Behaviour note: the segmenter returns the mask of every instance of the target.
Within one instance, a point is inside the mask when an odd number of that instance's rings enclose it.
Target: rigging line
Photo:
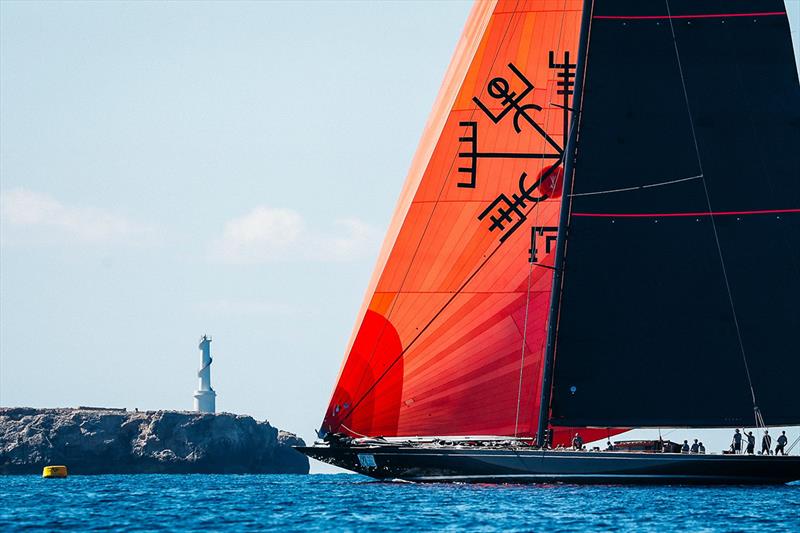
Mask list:
[[[455,299],[469,283],[483,268],[500,249],[502,245],[502,242],[495,247],[469,276],[450,297],[428,321],[402,351],[389,363],[381,374],[376,378],[371,386],[363,393],[361,397],[350,409],[341,420],[340,423],[350,417],[355,410],[396,364],[428,329],[433,323]]]
[[[702,174],[698,175],[689,177],[666,181],[649,184],[630,187],[606,190],[581,193],[575,193],[569,195],[572,197],[587,196],[598,195],[638,190],[657,187],[704,178]]]
[[[710,218],[721,267],[740,349],[753,404],[755,420],[757,424],[761,415],[758,407],[742,337],[726,267],[710,199],[706,178],[703,177],[702,181],[708,210],[711,214]],[[669,0],[665,0],[667,12],[679,72],[696,155],[700,173],[704,176],[701,156],[689,99],[672,17]]]
[[[525,353],[527,345],[527,332],[531,293],[531,283],[534,263],[529,261],[529,267],[527,283],[523,331],[521,347],[521,354],[519,378],[518,386],[517,403],[515,417],[515,423],[514,436],[518,437],[518,427],[522,393],[522,388],[524,373],[524,367]],[[535,210],[534,225],[538,226],[539,212],[539,203],[534,204]]]
[[[521,404],[524,373],[525,352],[527,347],[527,332],[530,306],[532,277],[534,263],[529,260],[529,270],[528,272],[523,331],[521,346],[521,354],[519,378],[518,387],[517,402],[515,417],[515,422],[514,437],[518,436],[518,427]],[[532,209],[535,209],[534,222],[534,226],[538,226],[541,202],[537,202],[532,205]],[[557,183],[558,175],[556,172],[556,180],[553,186],[554,191],[557,187]],[[549,125],[550,114],[548,114],[548,119],[546,119],[545,126]],[[544,171],[544,163],[540,171]],[[558,46],[560,47],[560,33]],[[562,17],[562,29],[563,27],[563,15]],[[535,236],[531,238],[535,239]]]
[[[353,430],[342,423],[341,426],[342,427],[354,434],[360,437],[367,438],[371,438],[367,435],[365,435]]]
[[[761,410],[756,410],[755,412],[757,427],[756,429],[759,435],[763,436],[762,430],[766,429],[766,425],[763,419],[763,417],[760,411]]]
[[[398,357],[389,364],[379,378],[363,393],[361,397],[340,420],[340,424],[351,416],[354,411],[401,357],[402,358],[410,347],[452,301],[456,295],[460,292],[497,250],[497,247],[462,285],[456,293],[449,299],[420,331]],[[442,180],[442,185],[437,196],[437,200],[427,220],[402,279],[397,294],[401,293],[426,234],[429,228],[440,199],[448,182],[447,178],[450,174],[458,159],[458,152],[456,152],[447,171]],[[490,66],[489,73],[493,69],[502,50],[503,45],[509,35],[513,36],[522,17],[516,17],[512,14],[510,23],[505,28]],[[384,334],[386,326],[393,312],[399,298],[394,299],[386,315],[386,323],[382,324],[380,332],[370,355],[368,363],[372,361],[379,342]],[[367,374],[363,373],[359,380],[357,390],[363,382]],[[470,114],[470,121],[474,118],[477,108],[473,107]],[[517,8],[519,4],[518,0],[513,7],[514,14],[517,14]],[[484,31],[488,31],[491,24],[492,12],[488,25]],[[489,78],[488,72],[485,80]]]
[[[798,436],[788,448],[786,451],[786,454],[789,455],[797,444],[800,443],[800,436]]]
[[[522,393],[523,375],[525,355],[529,309],[531,290],[531,281],[534,262],[529,262],[529,267],[526,298],[523,331],[523,332],[520,367],[519,374],[518,393],[516,410],[514,436],[518,436],[518,428],[520,405]]]

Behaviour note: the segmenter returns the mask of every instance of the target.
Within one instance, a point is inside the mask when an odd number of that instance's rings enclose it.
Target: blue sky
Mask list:
[[[146,409],[191,409],[199,359],[198,336],[211,333],[218,409],[253,415],[312,440],[328,398],[385,229],[427,116],[469,10],[469,2],[161,3],[4,2],[0,6],[0,191],[2,198],[0,267],[0,405],[57,406],[98,405]],[[800,17],[800,1],[788,1],[793,23]]]
[[[381,242],[418,140],[468,12],[470,3],[125,3],[1,3],[0,168],[2,202],[0,300],[0,405],[61,406],[97,405],[147,409],[191,409],[199,361],[198,336],[211,333],[218,409],[253,415],[312,440],[326,405]]]

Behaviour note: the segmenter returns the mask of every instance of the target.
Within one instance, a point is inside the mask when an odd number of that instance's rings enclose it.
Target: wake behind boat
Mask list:
[[[795,394],[800,370],[796,339],[800,324],[800,90],[785,5],[782,0],[745,0],[734,5],[722,0],[490,0],[476,1],[415,155],[319,432],[326,442],[300,449],[309,456],[375,477],[416,480],[779,483],[800,479],[798,457],[684,454],[667,451],[561,451],[577,430],[590,442],[634,428],[682,427],[699,428],[800,426],[800,395]],[[436,435],[488,435],[453,440]]]

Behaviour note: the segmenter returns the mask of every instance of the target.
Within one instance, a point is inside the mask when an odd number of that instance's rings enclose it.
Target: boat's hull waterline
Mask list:
[[[418,482],[517,483],[641,483],[664,484],[783,484],[800,479],[800,456],[721,455],[627,452],[596,452],[528,449],[518,448],[383,446],[313,446],[296,448],[301,452],[315,459],[378,479],[399,479]]]

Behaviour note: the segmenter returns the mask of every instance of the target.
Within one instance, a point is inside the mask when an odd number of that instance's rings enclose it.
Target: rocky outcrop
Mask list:
[[[40,473],[43,466],[50,464],[65,464],[72,474],[137,473],[308,473],[308,459],[290,447],[296,445],[304,445],[303,440],[292,434],[273,427],[267,422],[258,422],[251,417],[227,413],[211,414],[169,411],[127,412],[123,410],[0,408],[0,474]]]

